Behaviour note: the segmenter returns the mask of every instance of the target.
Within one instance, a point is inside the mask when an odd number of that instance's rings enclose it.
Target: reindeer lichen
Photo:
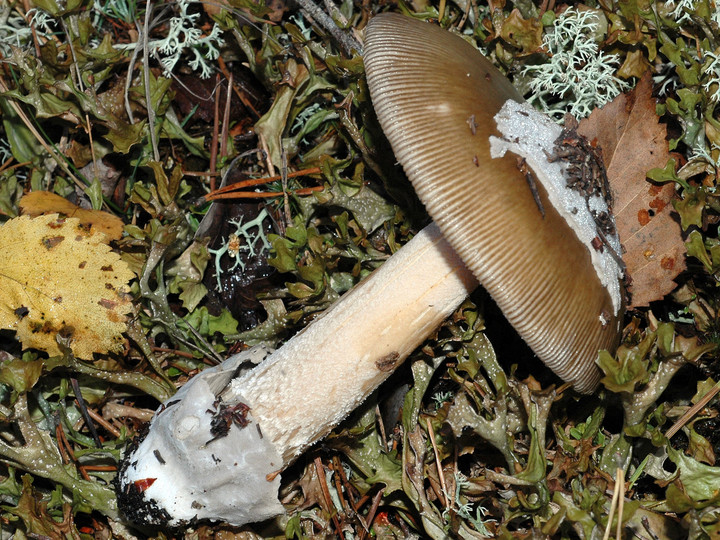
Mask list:
[[[242,223],[242,219],[230,221],[230,223],[236,226],[236,231],[229,236],[226,243],[223,238],[223,245],[217,250],[209,249],[208,252],[215,256],[215,265],[217,285],[217,291],[222,290],[222,285],[220,277],[222,273],[221,264],[222,259],[226,254],[230,257],[235,259],[235,263],[230,267],[229,271],[233,271],[239,266],[241,271],[245,269],[245,264],[240,256],[241,251],[247,253],[251,256],[256,256],[260,251],[269,249],[270,245],[263,229],[263,221],[270,216],[264,207],[256,218],[246,223]],[[257,227],[257,234],[253,235],[250,230]],[[262,244],[259,251],[257,248],[258,243]]]
[[[670,0],[664,3],[666,7],[672,10],[669,15],[679,26],[691,21],[690,14],[695,11],[696,4],[696,0],[682,0],[676,1]]]
[[[569,8],[554,21],[552,28],[547,29],[543,37],[543,44],[549,55],[548,62],[537,65],[526,65],[521,72],[530,78],[529,85],[532,93],[527,100],[559,120],[568,112],[579,119],[588,116],[593,109],[609,102],[622,92],[628,89],[630,85],[614,76],[621,59],[616,55],[607,54],[600,50],[594,37],[599,27],[599,15],[594,11]]]
[[[30,22],[17,12],[10,3],[0,2],[0,52],[6,57],[11,55],[11,47],[23,48],[32,42],[33,27],[38,36],[42,38],[48,38],[52,31],[49,25],[51,19],[47,13],[39,9],[34,8],[28,11],[27,15]]]
[[[213,71],[210,61],[216,60],[220,54],[219,48],[224,44],[220,27],[215,23],[208,34],[197,25],[201,13],[188,13],[188,9],[191,4],[191,0],[179,0],[174,6],[177,10],[176,15],[169,20],[167,27],[167,34],[161,39],[151,39],[148,43],[149,52],[162,64],[166,77],[172,72],[181,58],[187,54],[192,55],[187,64],[194,71],[200,71],[200,78],[207,79],[212,75]],[[110,7],[107,2],[99,11],[103,13],[116,12],[122,17],[129,13],[128,7],[113,2]],[[117,49],[131,50],[137,47],[139,43],[132,43],[121,45],[115,45]]]
[[[702,72],[705,78],[705,81],[702,86],[710,100],[711,101],[716,103],[720,101],[720,48],[718,52],[704,51],[705,62],[702,68]]]

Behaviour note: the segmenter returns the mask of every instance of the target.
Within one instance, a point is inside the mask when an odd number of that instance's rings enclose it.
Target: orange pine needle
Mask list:
[[[247,97],[238,89],[236,85],[230,83],[229,87],[230,86],[243,105],[251,111],[256,118],[260,118],[260,114],[254,107]],[[221,71],[226,78],[226,79],[230,80],[232,75],[227,68],[224,60],[220,56],[217,60]]]
[[[211,197],[219,193],[224,193],[234,191],[248,187],[264,184],[280,180],[282,179],[282,175],[276,175],[257,179],[250,179],[241,181],[218,189],[207,194],[206,197]],[[294,178],[299,176],[303,176],[315,174],[319,174],[322,170],[318,167],[311,168],[288,173],[286,178]]]
[[[246,192],[240,192],[239,190],[254,186],[268,183],[282,179],[282,175],[275,175],[269,177],[245,180],[218,189],[210,192],[204,196],[206,201],[228,198],[247,198],[270,197],[282,195],[282,192],[270,192],[266,193]],[[286,178],[292,178],[317,174],[322,171],[319,167],[311,168],[293,172],[287,174]],[[304,188],[293,191],[294,194],[303,195],[316,191],[323,190],[321,186],[316,187]],[[231,197],[226,195],[232,193]]]
[[[221,193],[214,195],[209,194],[205,196],[205,201],[210,201],[226,199],[255,198],[266,198],[279,197],[285,194],[282,192],[253,192],[240,191],[236,192]],[[317,186],[315,187],[301,188],[301,189],[289,191],[295,195],[308,195],[314,192],[323,190],[324,186]]]
[[[33,162],[29,161],[13,164],[14,158],[11,157],[5,162],[0,167],[0,172],[4,172],[8,170],[16,169],[25,166],[29,165]]]

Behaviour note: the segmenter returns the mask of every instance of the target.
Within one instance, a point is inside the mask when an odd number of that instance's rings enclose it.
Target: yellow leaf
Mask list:
[[[52,356],[61,353],[56,341],[58,333],[68,341],[75,356],[90,360],[94,352],[101,353],[120,350],[123,343],[122,333],[125,329],[125,317],[131,308],[127,284],[134,275],[120,258],[106,243],[105,235],[95,232],[75,218],[64,218],[55,213],[34,218],[23,216],[10,220],[0,228],[0,328],[15,330],[24,348],[34,348],[46,351]]]
[[[121,219],[107,212],[96,210],[88,210],[80,208],[66,199],[54,193],[45,191],[33,191],[23,196],[19,203],[22,213],[34,217],[40,215],[57,213],[79,219],[81,223],[91,225],[93,233],[95,230],[105,233],[109,240],[117,240],[121,238],[124,225]]]

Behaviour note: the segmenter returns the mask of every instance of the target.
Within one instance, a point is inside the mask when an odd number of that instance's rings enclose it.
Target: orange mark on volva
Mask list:
[[[156,480],[156,478],[145,478],[147,479],[143,479],[135,481],[134,484],[138,491],[141,493],[148,489]]]

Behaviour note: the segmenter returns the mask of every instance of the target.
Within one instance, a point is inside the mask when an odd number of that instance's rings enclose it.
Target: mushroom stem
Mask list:
[[[396,369],[398,365],[448,317],[477,285],[476,280],[445,240],[435,225],[429,225],[366,280],[347,294],[317,320],[271,355],[262,365],[233,381],[224,399],[231,402],[237,389],[252,405],[252,414],[281,455],[286,465],[308,446],[324,436],[354,409]]]
[[[118,482],[118,497],[125,513],[136,522],[176,526],[195,519],[221,519],[237,525],[264,518],[277,509],[277,473],[293,461],[303,450],[324,436],[365,399],[429,335],[450,315],[478,283],[434,225],[426,227],[371,275],[332,306],[323,315],[265,359],[260,365],[233,379],[236,361],[233,357],[217,368],[196,376],[181,389],[180,402],[173,405],[174,398],[160,408],[153,421],[148,437],[124,459]],[[258,455],[256,444],[265,445],[266,463],[254,471],[251,479],[212,472],[219,460],[235,462],[237,474],[246,474],[248,457]],[[226,415],[228,429],[220,436],[210,429],[220,407],[225,411],[240,411],[241,416]],[[250,496],[246,493],[256,489],[265,493]],[[185,407],[188,396],[192,396],[192,407]],[[253,503],[227,504],[227,500]]]

